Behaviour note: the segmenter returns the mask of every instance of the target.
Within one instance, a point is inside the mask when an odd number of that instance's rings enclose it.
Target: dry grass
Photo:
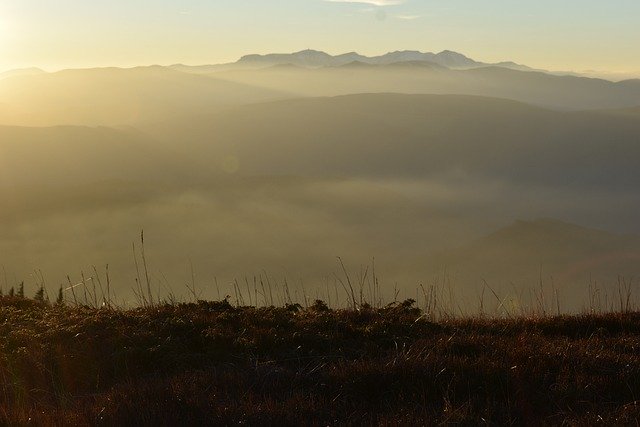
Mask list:
[[[332,310],[318,302],[306,310],[292,304],[282,308],[233,307],[225,301],[155,306],[130,310],[71,307],[14,297],[0,297],[0,424],[71,425],[203,425],[341,425],[496,424],[534,425],[633,424],[640,414],[640,313],[500,319],[466,318],[432,322],[409,302],[378,308]]]

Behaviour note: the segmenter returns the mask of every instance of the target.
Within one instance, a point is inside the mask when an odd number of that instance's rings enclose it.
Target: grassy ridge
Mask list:
[[[506,319],[469,318],[430,322],[408,301],[377,309],[331,310],[320,302],[307,309],[292,305],[282,308],[237,308],[224,301],[169,305],[127,310],[112,310],[55,305],[16,297],[0,297],[0,424],[75,425],[103,424],[180,425],[257,425],[406,425],[452,423],[477,424],[628,424],[640,416],[640,313]]]

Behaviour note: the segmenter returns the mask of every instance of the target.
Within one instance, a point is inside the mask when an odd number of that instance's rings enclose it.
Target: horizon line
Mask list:
[[[447,52],[459,54],[475,61],[490,65],[498,65],[502,63],[512,63],[529,67],[534,71],[568,74],[574,73],[585,77],[598,78],[605,80],[610,80],[604,76],[614,77],[621,77],[618,81],[640,79],[640,70],[585,69],[581,70],[571,69],[566,70],[556,69],[552,67],[538,67],[511,59],[502,60],[497,62],[484,62],[457,50],[445,49],[438,52],[426,50],[402,49],[390,50],[383,53],[368,55],[362,54],[355,50],[347,51],[340,53],[331,53],[327,50],[308,48],[287,52],[247,53],[240,56],[235,60],[218,62],[213,61],[191,62],[179,62],[166,63],[128,64],[112,65],[106,64],[53,67],[33,65],[16,66],[0,70],[0,75],[14,71],[28,70],[30,69],[39,70],[49,74],[69,70],[82,70],[116,68],[121,69],[130,69],[156,66],[161,67],[186,66],[190,67],[224,65],[236,64],[245,57],[250,56],[287,55],[292,55],[308,51],[322,53],[335,57],[348,54],[356,54],[368,58],[374,58],[393,53],[406,52],[414,52],[437,55]]]

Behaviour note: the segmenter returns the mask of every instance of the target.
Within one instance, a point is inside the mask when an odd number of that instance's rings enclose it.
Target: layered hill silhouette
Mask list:
[[[467,96],[369,94],[338,97],[291,100],[240,107],[216,114],[196,116],[150,125],[147,130],[169,145],[178,140],[213,168],[223,169],[225,159],[235,159],[240,173],[251,174],[331,175],[376,178],[433,178],[458,175],[487,180],[503,180],[511,184],[554,186],[566,188],[636,188],[640,183],[640,174],[634,164],[640,153],[637,139],[640,134],[640,123],[634,115],[591,112],[557,112],[501,99]]]
[[[389,275],[414,293],[416,284],[444,266],[459,274],[461,289],[476,290],[483,278],[498,286],[534,286],[542,273],[576,289],[588,275],[614,281],[617,274],[634,274],[638,239],[596,231],[554,221],[521,222],[472,243],[468,242],[519,218],[554,217],[605,229],[640,233],[637,223],[640,145],[640,80],[615,82],[518,69],[508,64],[486,65],[449,51],[438,54],[399,52],[368,59],[354,53],[335,57],[312,51],[290,56],[249,56],[230,67],[152,67],[69,70],[53,73],[24,70],[0,77],[0,195],[3,199],[0,253],[24,275],[41,266],[64,282],[68,272],[111,261],[114,275],[127,283],[131,240],[143,226],[158,243],[151,251],[162,273],[182,281],[188,256],[203,269],[202,276],[245,274],[273,268],[318,280],[334,266],[335,255],[348,256],[356,265],[377,256]],[[193,251],[178,260],[175,247]],[[44,266],[33,262],[46,258]]]
[[[110,68],[66,70],[54,73],[39,73],[32,75],[17,75],[0,80],[0,124],[28,126],[87,125],[123,126],[147,120],[158,120],[178,115],[213,111],[230,106],[291,97],[288,92],[272,90],[241,83],[226,81],[222,79],[179,72],[165,67],[153,66],[126,69]]]
[[[640,154],[637,137],[640,133],[637,109],[583,112],[558,112],[500,99],[469,96],[370,94],[325,98],[288,100],[241,106],[207,114],[193,114],[148,122],[138,130],[82,127],[54,127],[44,128],[0,127],[3,187],[33,187],[39,185],[100,182],[114,179],[148,181],[173,179],[179,185],[182,180],[242,176],[346,177],[370,181],[430,181],[454,188],[458,185],[483,184],[517,193],[521,191],[554,191],[558,200],[544,200],[543,206],[561,203],[561,191],[609,197],[608,202],[625,200],[623,212],[635,203],[634,191],[640,183],[640,175],[635,163]],[[597,203],[583,197],[578,203]]]
[[[189,168],[174,151],[166,150],[136,130],[120,130],[103,127],[92,128],[88,127],[65,126],[34,128],[0,126],[0,190],[12,192],[18,194],[44,187],[49,188],[67,188],[107,181],[147,181],[151,179],[158,181],[164,174],[171,179],[180,179]]]
[[[352,53],[333,57],[323,52],[304,51],[295,54],[248,56],[231,65],[192,67],[187,66],[83,69],[46,73],[35,69],[18,70],[0,75],[0,125],[37,126],[78,125],[127,126],[191,115],[213,113],[232,107],[276,100],[370,93],[437,94],[461,94],[509,99],[558,110],[595,110],[636,108],[640,103],[640,80],[629,80],[618,82],[567,75],[562,76],[530,69],[510,63],[485,64],[448,50],[437,54],[416,52],[395,52],[371,58]]]
[[[609,109],[634,107],[640,104],[639,80],[612,82],[606,80],[566,75],[562,76],[536,71],[522,71],[495,66],[458,70],[452,70],[430,62],[394,62],[387,65],[371,65],[360,62],[353,62],[340,66],[316,69],[288,66],[273,67],[259,70],[221,71],[206,74],[246,84],[278,90],[287,89],[302,96],[332,96],[365,93],[451,94],[461,94],[505,98],[559,110]]]

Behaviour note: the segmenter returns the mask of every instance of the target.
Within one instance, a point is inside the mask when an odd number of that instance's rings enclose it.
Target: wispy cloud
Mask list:
[[[357,3],[368,4],[376,6],[390,6],[405,3],[406,0],[323,0],[327,2],[346,3]]]
[[[405,20],[414,20],[422,18],[422,15],[396,15],[397,20],[398,19]]]

